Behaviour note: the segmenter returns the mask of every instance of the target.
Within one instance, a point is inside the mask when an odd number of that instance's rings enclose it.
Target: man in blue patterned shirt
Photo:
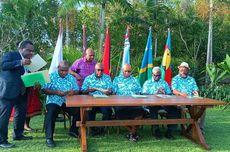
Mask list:
[[[172,83],[172,89],[174,94],[178,96],[184,96],[182,97],[193,96],[199,96],[198,89],[197,85],[194,78],[188,75],[190,67],[189,67],[188,63],[184,62],[183,62],[178,66],[179,72],[179,74],[174,77],[173,76]],[[202,133],[204,133],[204,126],[205,112],[200,119],[199,122],[200,129],[202,130]]]
[[[96,95],[111,95],[112,84],[110,76],[104,74],[104,67],[102,63],[97,63],[95,66],[95,72],[92,74],[86,77],[83,83],[82,88],[82,92],[83,94]],[[88,112],[89,116],[89,120],[95,120],[97,110],[98,112],[98,110],[103,113],[102,120],[107,120],[111,119],[112,109],[111,107],[95,107],[97,108],[92,108],[92,110]],[[95,128],[92,127],[90,133],[91,131],[91,135],[94,135],[96,131]],[[104,128],[100,128],[102,129],[101,132],[105,131],[104,130]]]
[[[152,79],[147,80],[144,84],[143,87],[142,93],[145,94],[151,94],[149,95],[157,94],[161,94],[170,95],[171,93],[171,91],[166,81],[162,79],[161,78],[161,72],[159,67],[154,67],[152,70]],[[178,111],[176,106],[152,106],[154,107],[150,107],[150,115],[151,119],[157,119],[158,117],[158,112],[160,109],[164,109],[167,113],[167,118],[172,119],[177,118],[178,114]],[[177,125],[168,125],[168,129],[165,135],[165,137],[169,139],[173,139],[174,138],[172,134],[172,132],[176,129]],[[152,128],[152,132],[155,132],[155,134],[153,134],[157,140],[162,138],[162,136],[160,132],[159,125],[153,125]]]
[[[66,107],[65,101],[66,96],[70,95],[74,95],[78,94],[79,88],[77,84],[76,83],[75,79],[72,75],[68,74],[69,65],[67,61],[61,61],[59,64],[57,72],[51,73],[50,77],[51,81],[51,82],[46,84],[42,86],[42,89],[43,93],[47,94],[46,107],[45,125],[46,145],[49,147],[55,147],[55,143],[53,139],[53,135],[55,126],[55,121],[57,116],[61,109],[73,116],[72,121],[72,125],[69,131],[69,135],[72,136],[77,137],[78,135],[78,130],[76,126],[76,121],[80,121],[80,112],[79,108],[71,107]]]
[[[125,64],[122,69],[122,74],[114,79],[113,84],[113,93],[120,96],[129,96],[135,94],[140,94],[141,92],[141,87],[139,81],[131,75],[131,67],[129,64]],[[116,114],[116,118],[125,120],[130,119],[142,119],[144,114],[144,109],[141,107],[115,107]],[[127,136],[127,138],[131,141],[137,141],[139,137],[136,133],[138,128],[138,126],[127,126],[129,133]]]

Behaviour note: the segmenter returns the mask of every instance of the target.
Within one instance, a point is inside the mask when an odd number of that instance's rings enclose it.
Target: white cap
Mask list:
[[[189,69],[190,69],[189,65],[187,64],[189,63],[183,62],[178,66],[181,67],[185,67]]]

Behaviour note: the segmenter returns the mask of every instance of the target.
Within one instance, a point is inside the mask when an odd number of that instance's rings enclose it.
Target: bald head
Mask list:
[[[104,65],[101,63],[97,63],[95,66],[95,71],[96,77],[100,78],[100,76],[101,78],[104,72]]]
[[[131,72],[132,69],[130,64],[125,64],[122,69],[122,70],[124,77],[128,78],[129,76],[130,78]]]
[[[63,78],[68,74],[69,64],[67,61],[61,61],[58,66],[58,70],[59,76]]]
[[[87,62],[92,62],[94,59],[95,54],[93,49],[91,48],[87,48],[89,49],[86,49],[85,55]]]

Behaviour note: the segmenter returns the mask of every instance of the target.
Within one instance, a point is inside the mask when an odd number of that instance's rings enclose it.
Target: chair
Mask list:
[[[64,129],[67,129],[66,123],[67,119],[65,118],[68,118],[69,124],[69,129],[71,126],[71,115],[70,115],[66,112],[62,110],[61,110],[59,114],[62,114],[63,115],[63,119]],[[44,120],[42,132],[44,132],[45,128],[45,118]],[[45,109],[45,115],[47,111]],[[63,121],[58,121],[61,122]],[[57,122],[57,121],[56,120],[56,122]]]

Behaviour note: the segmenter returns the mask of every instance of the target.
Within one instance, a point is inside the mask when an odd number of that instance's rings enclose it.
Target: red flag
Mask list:
[[[107,27],[106,36],[104,48],[103,60],[102,62],[104,66],[104,73],[108,75],[110,75],[110,35],[109,30]]]

